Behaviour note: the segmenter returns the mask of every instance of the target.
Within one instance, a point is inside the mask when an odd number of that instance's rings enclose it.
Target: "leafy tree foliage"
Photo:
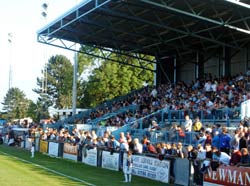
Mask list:
[[[93,107],[106,100],[112,99],[118,96],[124,95],[134,90],[142,87],[144,82],[153,82],[153,73],[144,69],[132,67],[135,65],[147,66],[147,68],[153,69],[153,65],[143,61],[139,61],[133,58],[115,54],[110,52],[106,52],[113,61],[110,61],[95,57],[102,55],[103,51],[86,46],[82,46],[81,51],[83,52],[78,54],[78,65],[77,100],[77,108],[84,108]],[[48,108],[49,106],[53,106],[58,109],[67,108],[71,108],[72,102],[73,69],[73,66],[65,56],[59,55],[50,57],[47,67],[47,93],[43,95],[42,86],[42,78],[37,78],[37,84],[40,88],[33,90],[40,95],[39,101]],[[132,66],[113,62],[119,58]],[[146,59],[151,59],[153,58],[147,55]],[[88,55],[83,53],[90,53],[93,55]]]
[[[82,95],[84,95],[81,100],[81,104],[85,107],[93,107],[102,102],[106,100],[109,100],[119,96],[127,94],[133,90],[137,89],[142,87],[144,82],[153,82],[153,72],[149,71],[139,68],[114,62],[113,61],[101,60],[99,65],[94,68],[92,72],[89,76],[87,80],[82,81],[81,88]],[[128,64],[139,65],[149,65],[145,62],[136,60],[136,59],[127,57],[125,60]],[[110,54],[112,59],[121,58],[121,57],[114,54]],[[149,68],[153,69],[153,65],[150,64]],[[148,60],[152,57],[148,56]],[[99,50],[94,52],[100,52]]]
[[[57,56],[52,56],[49,60],[47,66],[47,88],[45,93],[42,89],[43,78],[37,78],[37,84],[39,87],[38,89],[34,89],[34,91],[40,95],[39,101],[46,107],[45,110],[49,108],[48,107],[53,105],[55,107],[60,109],[63,108],[71,107],[73,78],[73,66],[70,61],[69,59],[62,55],[55,55]]]
[[[24,93],[20,89],[15,87],[16,88],[13,88],[9,89],[5,97],[4,96],[3,109],[7,114],[7,118],[5,118],[11,120],[14,119],[18,119],[26,117],[27,112],[29,105],[29,101],[26,97]]]

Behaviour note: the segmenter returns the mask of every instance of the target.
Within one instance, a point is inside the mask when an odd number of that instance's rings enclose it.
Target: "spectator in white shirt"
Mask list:
[[[186,115],[185,118],[184,126],[185,130],[185,132],[191,132],[192,130],[192,121],[189,116],[190,115]]]

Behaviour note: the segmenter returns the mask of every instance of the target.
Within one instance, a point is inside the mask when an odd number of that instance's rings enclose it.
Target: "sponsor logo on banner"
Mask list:
[[[208,183],[204,185],[211,185],[211,183],[223,185],[228,186],[249,186],[250,184],[250,168],[248,167],[244,167],[226,166],[220,166],[216,171],[212,171],[210,168],[208,171],[208,175],[207,173],[204,177],[204,183]]]
[[[170,182],[169,181],[170,162],[165,160],[160,161],[159,159],[155,159],[155,158],[133,155],[133,163],[132,174],[143,177],[159,181],[166,183]],[[126,161],[126,152],[124,155],[124,164]]]
[[[75,146],[69,143],[64,143],[64,153],[75,155],[77,155],[77,147],[75,144]]]
[[[45,153],[49,152],[48,151],[48,142],[46,141],[40,140],[40,152]]]
[[[119,154],[117,153],[110,154],[112,153],[105,151],[103,151],[102,156],[102,168],[111,169],[109,170],[114,170],[118,171],[119,169]]]

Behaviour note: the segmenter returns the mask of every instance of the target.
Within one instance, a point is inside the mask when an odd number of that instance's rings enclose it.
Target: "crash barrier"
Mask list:
[[[27,137],[23,142],[23,146],[18,146],[28,150],[33,142],[35,143],[36,151],[46,154],[53,157],[60,157],[62,158],[80,162],[91,166],[100,167],[115,171],[121,171],[127,158],[126,153],[122,151],[110,151],[105,148],[93,148],[95,149],[82,148],[78,145],[66,142],[50,141],[51,140],[45,141],[38,138],[31,138]],[[161,157],[158,155],[146,153],[142,154],[133,154],[133,167],[132,174],[165,183],[172,183],[185,186],[189,186],[193,185],[193,178],[194,170],[192,162],[187,159],[183,159],[172,156],[167,156]],[[204,185],[218,184],[223,185],[250,185],[250,168],[240,167],[221,166],[214,171],[210,168],[204,178]]]
[[[79,146],[72,143],[53,141],[45,141],[35,137],[27,137],[21,142],[24,145],[14,145],[25,149],[30,150],[32,143],[35,143],[36,151],[46,154],[53,157],[60,157],[65,159],[69,159],[74,161],[78,161],[92,166],[99,167],[115,171],[123,171],[123,166],[127,157],[125,152],[121,151],[108,151],[107,149],[101,148],[88,149],[82,148],[82,150]],[[159,181],[166,183],[169,183],[170,177],[170,170],[171,166],[170,159],[164,159],[160,160],[157,155],[147,154],[140,155],[136,153],[133,157],[133,169],[132,174],[154,180]],[[7,140],[5,144],[8,144]]]
[[[146,129],[132,129],[134,130],[130,130],[130,134],[135,138],[143,139],[143,136],[147,136],[149,140],[153,143],[158,143],[164,141],[162,142],[169,143],[176,143],[180,142],[186,145],[193,144],[191,145],[197,146],[198,144],[203,142],[202,139],[204,138],[201,138],[204,134],[197,132],[179,132],[168,130],[162,131],[164,130],[152,131],[150,132]],[[226,127],[230,135],[233,136],[236,127]]]

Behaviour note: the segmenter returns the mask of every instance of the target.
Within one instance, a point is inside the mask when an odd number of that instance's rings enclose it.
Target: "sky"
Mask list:
[[[37,31],[69,10],[84,0],[7,0],[0,0],[1,7],[0,8],[0,20],[1,24],[0,35],[0,49],[1,53],[0,68],[0,103],[3,102],[9,88],[9,67],[12,66],[12,87],[17,87],[24,92],[27,98],[36,102],[38,95],[31,90],[37,88],[36,81],[37,77],[41,77],[41,71],[48,60],[51,56],[59,54],[66,55],[73,63],[73,52],[55,47],[42,44],[37,42]],[[43,10],[42,6],[43,2],[48,4],[46,21],[42,14]],[[8,34],[12,33],[12,41],[10,44]],[[0,104],[0,111],[4,105]]]

